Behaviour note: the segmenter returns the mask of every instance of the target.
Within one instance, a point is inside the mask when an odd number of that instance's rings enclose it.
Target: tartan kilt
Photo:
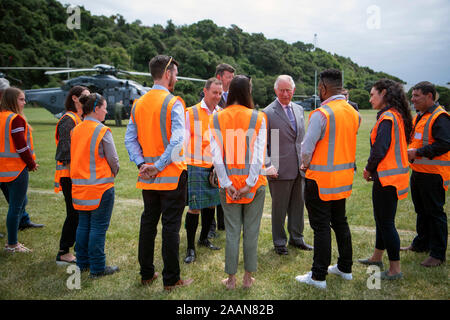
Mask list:
[[[187,194],[188,192],[187,200],[187,204],[190,209],[201,209],[205,208],[214,207],[220,204],[219,188],[215,188],[210,185],[209,180],[209,175],[212,168],[204,168],[195,166],[187,165],[188,173]]]

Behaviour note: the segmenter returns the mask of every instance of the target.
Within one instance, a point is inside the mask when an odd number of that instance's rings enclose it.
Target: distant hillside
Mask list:
[[[252,75],[254,86],[253,96],[256,104],[264,106],[271,102],[274,96],[273,85],[276,76],[280,74],[289,74],[295,79],[297,87],[296,94],[303,95],[310,95],[314,93],[314,72],[332,67],[344,70],[346,87],[351,89],[350,94],[362,107],[369,107],[368,92],[375,81],[383,77],[387,77],[398,81],[402,80],[382,72],[375,72],[367,67],[360,67],[349,58],[329,53],[318,48],[314,51],[313,45],[299,41],[291,44],[275,39],[266,39],[263,34],[248,34],[234,24],[229,28],[217,26],[212,20],[203,20],[191,25],[175,26],[170,19],[165,27],[161,25],[145,26],[139,20],[129,23],[119,14],[110,17],[93,15],[81,6],[81,30],[71,30],[65,25],[69,15],[66,11],[66,7],[54,0],[0,0],[0,66],[44,66],[65,67],[67,63],[67,51],[69,50],[70,67],[91,67],[95,64],[103,63],[129,70],[148,72],[148,60],[157,54],[165,54],[173,56],[180,62],[180,75],[195,77],[208,78],[214,75],[216,65],[225,62],[235,66],[238,74]],[[14,71],[7,74],[23,81],[23,88],[58,86],[66,75],[46,77],[42,71]],[[181,95],[189,106],[197,101],[201,85],[181,80],[177,85],[175,93]],[[152,83],[151,78],[138,78],[140,82]]]

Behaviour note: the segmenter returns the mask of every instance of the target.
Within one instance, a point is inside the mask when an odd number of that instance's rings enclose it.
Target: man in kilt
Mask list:
[[[201,102],[187,109],[186,114],[186,135],[185,139],[186,147],[186,159],[188,171],[188,197],[187,195],[189,209],[185,221],[185,225],[187,237],[187,251],[185,263],[190,263],[194,261],[196,257],[195,244],[195,237],[198,224],[199,215],[201,212],[201,219],[202,227],[198,242],[198,244],[212,250],[219,250],[220,248],[213,245],[208,239],[208,235],[214,215],[215,207],[220,204],[219,189],[210,185],[209,178],[212,168],[212,159],[210,149],[209,120],[213,113],[217,112],[221,109],[218,105],[222,95],[222,82],[216,78],[210,78],[206,83],[203,90],[204,96]]]

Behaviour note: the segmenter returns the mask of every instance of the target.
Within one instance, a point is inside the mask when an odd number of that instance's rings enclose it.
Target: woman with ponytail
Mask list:
[[[119,162],[111,131],[108,127],[102,124],[107,113],[107,104],[105,99],[96,92],[78,99],[82,105],[83,121],[72,130],[70,155],[71,161],[70,176],[72,183],[72,202],[79,215],[78,226],[76,233],[76,242],[75,246],[77,265],[82,271],[90,269],[90,277],[95,278],[116,273],[120,269],[115,266],[106,266],[106,259],[104,251],[106,234],[110,221],[114,203],[114,180],[119,170]]]
[[[70,150],[71,132],[73,128],[81,122],[82,109],[82,105],[80,101],[80,97],[89,95],[90,93],[86,87],[80,86],[74,86],[69,91],[65,101],[65,107],[66,111],[57,123],[55,131],[56,153],[55,157],[56,163],[54,190],[57,193],[62,190],[64,196],[66,207],[66,217],[63,226],[60,239],[59,250],[55,260],[58,265],[76,264],[76,257],[70,252],[70,248],[74,246],[78,221],[78,215],[73,206],[71,193],[72,191],[72,183],[70,177]]]
[[[376,265],[383,269],[382,257],[385,249],[387,251],[390,264],[389,270],[383,271],[380,275],[381,280],[395,280],[403,277],[400,266],[400,241],[398,233],[395,227],[395,218],[398,200],[406,198],[409,190],[409,166],[407,152],[407,146],[411,139],[412,125],[412,118],[408,103],[402,85],[389,79],[382,79],[375,83],[370,93],[370,99],[373,109],[380,110],[377,114],[377,121],[371,132],[370,138],[371,150],[367,165],[364,170],[363,177],[368,181],[373,181],[372,196],[374,215],[376,226],[376,240],[374,253],[370,258],[357,260],[362,264],[371,265]]]

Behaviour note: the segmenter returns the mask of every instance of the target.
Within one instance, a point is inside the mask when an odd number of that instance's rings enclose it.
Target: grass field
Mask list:
[[[223,248],[219,252],[197,247],[198,260],[190,266],[180,262],[182,278],[192,277],[196,281],[189,287],[169,293],[164,292],[161,277],[150,287],[141,287],[137,255],[139,224],[143,206],[141,194],[135,187],[137,169],[129,160],[124,144],[125,127],[116,127],[110,122],[120,160],[121,168],[115,183],[116,199],[110,227],[107,233],[106,246],[107,264],[121,267],[120,273],[97,280],[91,280],[84,272],[81,277],[81,290],[69,290],[65,282],[70,276],[64,267],[56,266],[55,261],[62,225],[65,218],[65,209],[63,195],[53,193],[55,143],[54,138],[56,119],[44,109],[30,108],[25,113],[34,130],[33,134],[39,170],[30,174],[27,209],[34,222],[46,224],[44,228],[19,232],[19,240],[34,251],[29,254],[10,254],[0,251],[0,299],[132,299],[181,300],[193,299],[210,300],[244,299],[261,300],[298,300],[309,299],[316,300],[339,299],[347,300],[374,299],[449,299],[449,270],[447,265],[431,269],[420,267],[420,262],[426,258],[426,254],[409,252],[401,254],[401,262],[404,279],[394,282],[382,282],[380,289],[369,289],[367,285],[369,276],[366,266],[354,262],[353,273],[354,280],[348,282],[333,275],[327,277],[328,290],[323,291],[297,283],[294,276],[308,272],[311,268],[313,253],[291,249],[288,256],[279,256],[273,251],[270,214],[271,198],[267,191],[259,241],[258,256],[259,265],[255,284],[251,290],[241,290],[243,272],[242,253],[238,275],[238,289],[231,292],[226,290],[219,281],[225,277],[224,264],[225,234],[222,230],[213,242]],[[347,200],[347,215],[352,233],[354,260],[369,257],[374,248],[375,232],[371,199],[371,184],[362,179],[362,171],[369,154],[369,132],[375,121],[375,110],[362,110],[363,120],[358,134],[357,157],[358,172],[355,177],[352,196]],[[399,202],[396,221],[402,246],[409,244],[415,235],[416,215],[410,197]],[[161,245],[161,229],[159,225],[156,247],[155,265],[158,272],[162,272]],[[0,196],[0,233],[6,234],[5,223],[8,203]],[[184,258],[186,247],[186,237],[183,223],[180,234],[180,261]],[[305,209],[305,240],[312,245],[313,236]],[[332,264],[336,263],[338,253],[333,236],[333,247]],[[448,213],[450,198],[447,192],[446,209]],[[386,254],[383,262],[388,265]]]

